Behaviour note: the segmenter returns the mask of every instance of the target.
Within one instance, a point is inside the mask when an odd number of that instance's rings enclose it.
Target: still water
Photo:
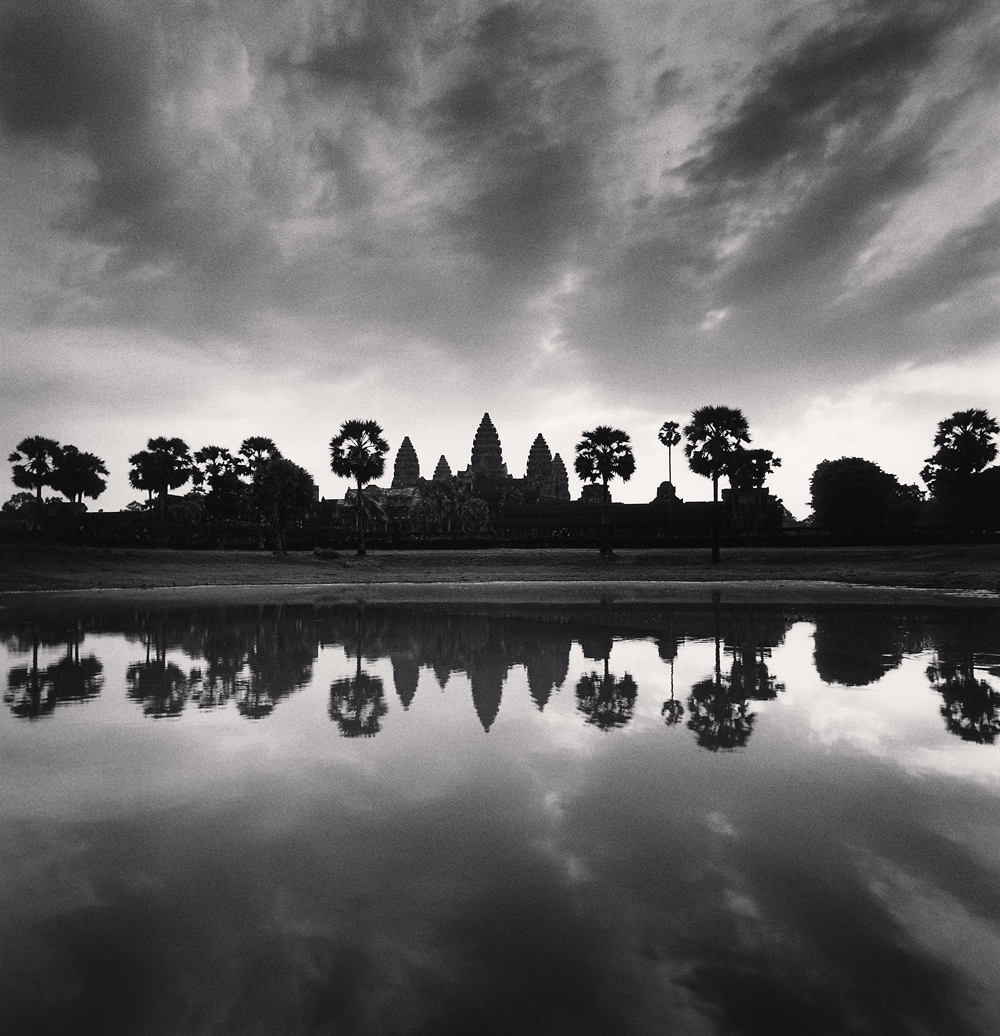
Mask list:
[[[1000,1031],[1000,613],[985,609],[926,611],[729,606],[700,607],[288,606],[158,609],[98,607],[0,614],[0,1030],[7,1034],[526,1034],[994,1034]]]

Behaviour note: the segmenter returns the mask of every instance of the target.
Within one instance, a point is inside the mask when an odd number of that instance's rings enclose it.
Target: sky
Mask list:
[[[798,518],[808,514],[808,478],[820,460],[863,455],[909,483],[917,482],[938,422],[956,410],[978,406],[1000,415],[1000,7],[991,0],[706,3],[702,0],[440,0],[30,0],[0,5],[0,449],[8,454],[25,435],[44,435],[101,455],[111,471],[107,492],[92,507],[119,508],[132,499],[127,458],[154,436],[180,436],[194,449],[265,435],[312,473],[325,497],[342,497],[348,484],[330,473],[328,442],[347,418],[377,419],[393,449],[409,435],[427,478],[442,453],[455,471],[468,465],[475,428],[487,410],[499,432],[510,474],[523,477],[529,446],[539,432],[569,467],[582,430],[609,423],[631,434],[638,470],[614,499],[647,502],[668,472],[657,429],[707,404],[742,408],[756,445],[783,459],[769,484]],[[691,473],[675,449],[673,478],[682,499],[710,499],[711,483]]]

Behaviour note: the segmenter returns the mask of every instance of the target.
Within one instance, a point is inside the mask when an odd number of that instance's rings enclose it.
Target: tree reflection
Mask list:
[[[333,682],[330,689],[329,716],[338,726],[343,737],[373,737],[381,730],[381,718],[386,715],[388,708],[382,680],[362,670],[362,649],[364,633],[364,605],[356,609],[356,674],[350,678],[342,678]]]
[[[670,698],[664,702],[661,708],[661,713],[667,726],[676,726],[684,716],[684,705],[675,698],[674,671],[674,657],[670,657],[669,661],[670,671]]]
[[[603,661],[604,665],[603,675],[594,671],[581,677],[576,686],[577,709],[586,717],[586,722],[606,731],[623,727],[631,720],[637,695],[637,684],[627,672],[620,680],[609,672],[609,658],[610,650],[606,650]]]
[[[825,683],[853,687],[867,686],[877,682],[887,673],[900,665],[903,657],[906,635],[897,616],[869,611],[852,610],[848,612],[826,611],[816,614],[814,638],[814,663],[818,674]]]
[[[713,594],[715,617],[715,662],[714,675],[706,678],[692,686],[688,704],[690,717],[686,726],[695,733],[697,745],[712,751],[727,751],[747,746],[757,714],[749,712],[749,703],[746,691],[748,682],[757,688],[762,675],[755,659],[748,667],[745,659],[734,657],[733,670],[729,676],[723,676],[721,669],[721,643],[718,594]],[[771,686],[765,681],[764,687]]]
[[[756,714],[748,712],[749,702],[735,694],[728,679],[717,673],[714,678],[708,677],[692,686],[688,704],[691,715],[686,726],[695,733],[697,745],[712,751],[729,750],[745,747],[753,730]]]
[[[167,617],[161,613],[144,631],[143,638],[146,650],[145,660],[131,664],[126,671],[127,697],[142,705],[144,715],[154,718],[170,718],[179,716],[183,711],[191,691],[193,679],[197,679],[197,670],[188,676],[176,663],[167,660]]]
[[[93,654],[80,656],[80,637],[78,625],[67,632],[66,639],[66,653],[63,658],[41,670],[37,661],[41,638],[38,626],[32,626],[30,637],[32,660],[30,666],[18,666],[11,668],[8,674],[8,689],[3,698],[14,716],[31,720],[51,715],[59,705],[84,702],[98,696],[103,684],[103,665]]]
[[[942,697],[940,711],[949,732],[966,741],[982,744],[994,744],[1000,732],[1000,694],[987,681],[976,677],[974,652],[970,631],[966,627],[962,645],[944,645],[939,648],[934,662],[927,669],[928,679]]]

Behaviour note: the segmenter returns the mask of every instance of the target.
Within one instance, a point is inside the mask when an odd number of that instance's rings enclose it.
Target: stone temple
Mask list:
[[[394,466],[393,477],[389,492],[396,492],[406,489],[416,489],[420,478],[420,471],[418,457],[409,437],[404,437],[397,453]]]
[[[487,411],[483,417],[478,428],[473,442],[470,467],[466,471],[471,475],[479,475],[507,477],[508,472],[503,460],[502,448],[499,435]]]

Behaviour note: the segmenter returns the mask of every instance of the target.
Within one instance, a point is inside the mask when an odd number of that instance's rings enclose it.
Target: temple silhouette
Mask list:
[[[520,478],[509,471],[499,433],[487,411],[482,418],[473,438],[468,467],[455,469],[444,454],[440,456],[429,479],[423,476],[417,451],[408,435],[402,441],[395,455],[390,486],[368,485],[363,490],[369,531],[376,535],[428,534],[450,536],[484,533],[487,525],[492,533],[503,537],[544,538],[588,537],[598,534],[604,490],[601,484],[585,484],[578,499],[571,498],[567,465],[559,452],[553,453],[541,432],[533,440]],[[663,481],[649,504],[612,503],[611,519],[618,533],[631,538],[662,534],[667,527],[672,532],[703,535],[712,527],[712,502],[686,502],[678,498],[671,482]],[[784,515],[782,505],[765,489],[736,492],[723,488],[720,518],[724,527],[746,529],[780,529]],[[347,527],[352,525],[357,491],[351,486],[342,500],[321,500],[318,507],[321,516]],[[486,510],[470,507],[470,501],[481,501]],[[428,515],[437,515],[437,521],[428,523]]]

